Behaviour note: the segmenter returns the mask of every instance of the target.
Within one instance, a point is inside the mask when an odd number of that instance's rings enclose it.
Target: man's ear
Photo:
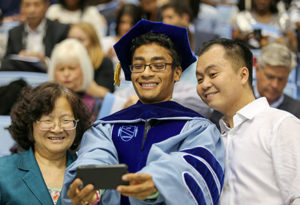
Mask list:
[[[176,68],[175,66],[174,73],[174,82],[178,82],[180,79],[182,73],[182,69],[181,66],[177,66]]]
[[[190,17],[187,13],[183,13],[185,14],[182,14],[181,19],[182,17],[182,21],[183,21],[185,25],[183,26],[188,26],[190,22]]]
[[[241,82],[243,85],[248,84],[249,74],[249,69],[246,67],[241,67],[239,73],[239,77],[240,75]]]

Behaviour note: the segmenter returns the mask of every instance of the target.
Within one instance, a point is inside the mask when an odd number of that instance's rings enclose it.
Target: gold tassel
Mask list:
[[[119,88],[120,84],[120,80],[121,66],[120,62],[118,62],[118,63],[115,70],[114,75],[114,85],[117,85]]]

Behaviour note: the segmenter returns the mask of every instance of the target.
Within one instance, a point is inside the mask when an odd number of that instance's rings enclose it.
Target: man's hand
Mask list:
[[[129,173],[131,174],[127,174],[123,175],[122,180],[127,181],[129,181],[130,185],[126,186],[125,185],[121,185],[117,187],[117,191],[121,194],[125,196],[132,197],[134,197],[138,199],[143,200],[150,196],[151,195],[157,192],[157,190],[154,183],[152,179],[152,176],[148,174],[144,174],[138,173],[140,174],[135,174]]]
[[[96,202],[97,198],[96,190],[94,190],[94,186],[90,184],[88,185],[87,185],[81,189],[79,188],[83,182],[78,178],[73,181],[73,182],[70,186],[67,194],[68,196],[71,200],[72,204],[78,204],[83,205],[92,204]]]
[[[36,52],[29,52],[25,50],[21,50],[19,53],[20,56],[30,57],[34,57],[39,58],[40,61],[46,66],[47,66],[46,61],[46,56],[43,54]]]

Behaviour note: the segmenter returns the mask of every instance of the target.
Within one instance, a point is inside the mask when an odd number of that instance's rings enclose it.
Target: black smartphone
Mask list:
[[[254,35],[257,39],[261,39],[262,37],[262,30],[260,29],[254,29],[254,32],[253,30]]]
[[[115,165],[91,165],[81,166],[77,167],[77,178],[80,178],[83,182],[83,187],[89,184],[93,184],[94,185],[95,189],[115,189],[119,185],[128,185],[129,183],[121,179],[124,174],[128,173],[128,168],[126,164],[117,164]]]

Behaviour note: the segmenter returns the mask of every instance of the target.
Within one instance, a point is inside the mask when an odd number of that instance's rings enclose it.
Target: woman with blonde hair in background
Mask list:
[[[94,97],[99,97],[103,99],[108,91],[113,92],[114,90],[113,80],[114,72],[112,61],[107,57],[105,55],[103,51],[98,37],[95,30],[91,24],[84,22],[80,22],[80,23],[72,25],[69,32],[69,38],[74,38],[80,41],[84,45],[87,50],[93,66],[94,68],[94,81],[91,86],[85,91]]]
[[[48,76],[50,81],[53,81],[76,92],[89,109],[92,114],[92,121],[95,121],[97,117],[102,103],[102,99],[92,96],[88,91],[92,85],[92,84],[96,84],[93,79],[94,79],[94,70],[91,62],[88,53],[82,43],[75,39],[66,39],[55,46],[51,56],[51,60],[50,65],[48,69]]]

